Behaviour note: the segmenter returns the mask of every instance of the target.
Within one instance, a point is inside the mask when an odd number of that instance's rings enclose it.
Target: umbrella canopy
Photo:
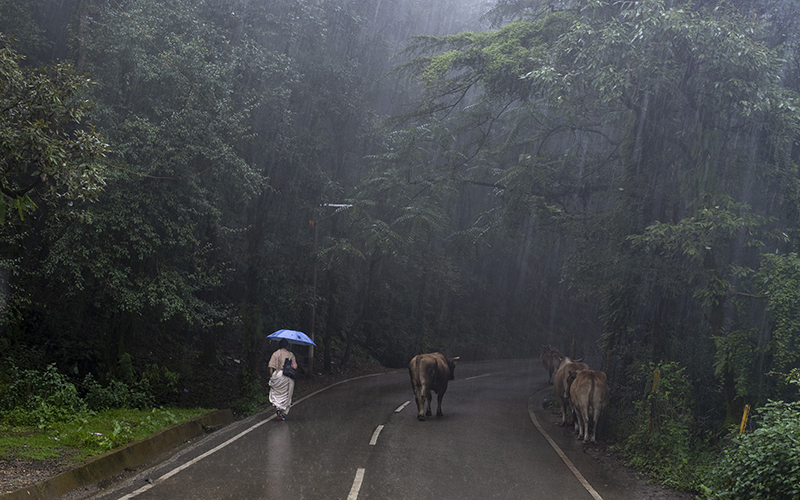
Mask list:
[[[311,345],[316,345],[307,335],[301,332],[292,330],[282,329],[268,335],[268,338],[276,340],[286,339],[290,344]]]

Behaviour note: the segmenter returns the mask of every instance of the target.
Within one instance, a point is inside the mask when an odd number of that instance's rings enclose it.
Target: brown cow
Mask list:
[[[437,392],[438,399],[437,416],[442,416],[441,403],[449,381],[454,379],[454,369],[460,357],[450,358],[440,353],[432,353],[428,354],[421,354],[414,357],[409,364],[409,372],[418,410],[418,420],[425,421],[425,415],[431,416],[431,391]],[[427,411],[423,413],[426,400],[427,398]]]
[[[586,443],[589,439],[589,431],[591,427],[591,442],[595,444],[596,427],[601,413],[608,404],[609,400],[609,392],[606,375],[603,371],[587,370],[581,370],[576,373],[570,388],[570,398],[578,428],[578,437]]]
[[[544,351],[541,355],[542,362],[545,369],[548,371],[549,375],[548,383],[553,383],[553,377],[555,372],[564,356],[556,349],[550,346],[546,346]]]
[[[566,425],[568,422],[568,415],[571,414],[570,397],[570,376],[579,371],[589,369],[588,365],[577,360],[575,361],[568,357],[564,357],[554,375],[554,391],[557,398],[561,404],[561,408],[562,416],[561,425]]]

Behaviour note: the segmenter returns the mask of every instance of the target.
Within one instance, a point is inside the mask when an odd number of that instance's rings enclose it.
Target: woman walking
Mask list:
[[[270,379],[269,383],[270,389],[269,397],[270,403],[276,408],[277,420],[284,421],[291,405],[295,382],[293,379],[283,374],[283,368],[287,358],[290,360],[292,368],[297,369],[297,364],[295,355],[288,348],[288,340],[282,339],[279,343],[279,349],[273,353],[268,365],[270,372]]]

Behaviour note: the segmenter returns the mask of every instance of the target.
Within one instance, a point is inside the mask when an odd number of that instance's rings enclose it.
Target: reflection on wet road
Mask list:
[[[466,363],[459,364],[442,403],[444,415],[419,422],[406,370],[343,382],[297,401],[285,423],[275,420],[271,411],[231,425],[191,446],[163,463],[95,497],[105,499],[336,499],[359,500],[428,498],[447,499],[537,498],[548,499],[606,499],[625,498],[624,489],[610,478],[600,476],[575,439],[543,420],[538,430],[534,411],[540,411],[532,395],[548,391],[547,376],[538,359]]]

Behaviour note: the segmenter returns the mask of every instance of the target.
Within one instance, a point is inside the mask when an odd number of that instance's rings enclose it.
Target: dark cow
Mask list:
[[[553,383],[553,377],[555,372],[564,356],[556,349],[550,346],[546,346],[544,351],[541,355],[542,362],[544,367],[548,372],[549,376],[548,383]]]
[[[421,354],[414,357],[409,364],[409,372],[418,410],[418,420],[425,421],[425,415],[431,416],[431,391],[436,392],[438,397],[437,417],[443,415],[441,408],[442,399],[447,389],[448,381],[454,379],[454,369],[460,357],[450,358],[440,353],[432,353],[428,354]],[[427,411],[424,413],[424,407],[427,399]]]
[[[587,364],[579,361],[574,361],[568,357],[564,357],[554,375],[554,392],[561,405],[562,416],[561,425],[566,425],[568,422],[568,415],[571,414],[570,397],[570,377],[580,370],[586,370],[589,368]]]
[[[595,444],[596,427],[601,413],[608,404],[609,400],[609,392],[606,375],[603,371],[587,370],[581,370],[576,373],[570,388],[570,398],[578,428],[578,437],[586,443],[589,439]],[[589,431],[591,427],[591,438],[589,438]]]

